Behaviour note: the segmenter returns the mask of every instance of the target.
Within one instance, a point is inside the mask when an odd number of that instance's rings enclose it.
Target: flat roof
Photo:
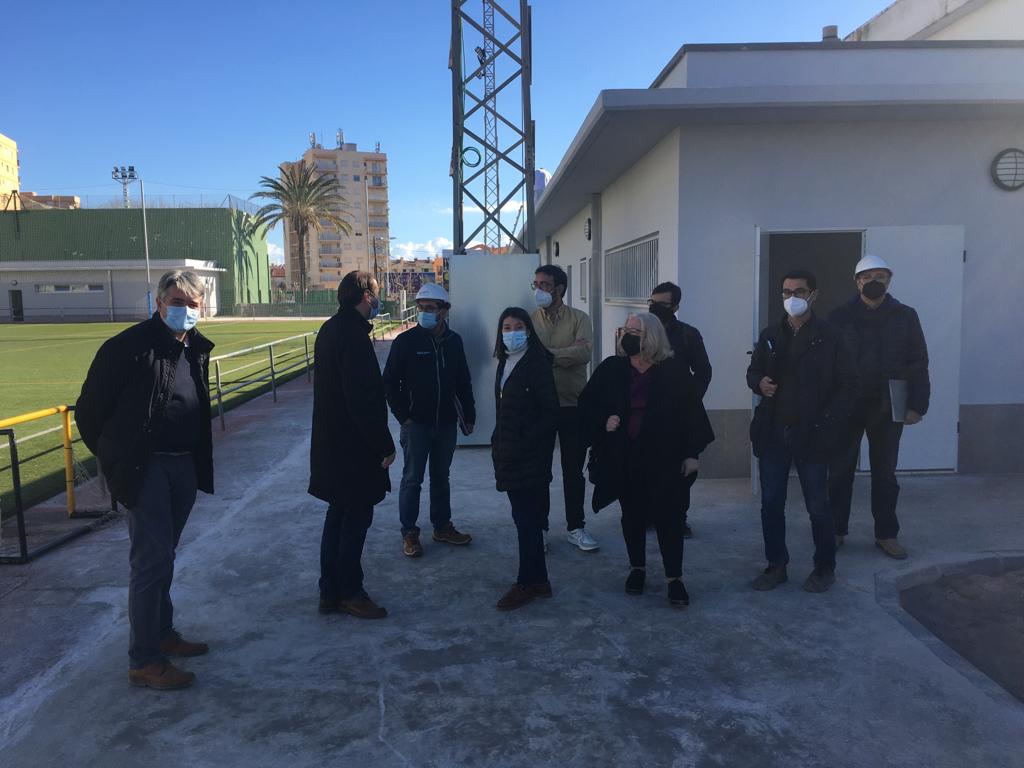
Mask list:
[[[635,89],[602,90],[539,200],[534,214],[538,238],[552,233],[586,204],[591,194],[600,193],[678,126],[692,125],[988,119],[1004,117],[1024,118],[1024,84],[960,85],[874,85]]]
[[[684,57],[689,53],[767,51],[803,51],[814,50],[847,51],[892,49],[941,49],[945,48],[962,49],[1024,48],[1024,41],[1018,40],[921,40],[899,41],[842,41],[834,41],[709,44],[686,44],[680,47],[648,88],[657,88]]]

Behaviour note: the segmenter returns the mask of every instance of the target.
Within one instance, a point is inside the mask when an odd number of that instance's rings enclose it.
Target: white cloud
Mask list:
[[[395,242],[391,244],[391,255],[393,259],[411,260],[418,258],[431,258],[441,254],[443,250],[452,248],[453,244],[451,240],[441,235],[424,242],[409,241],[402,243]]]
[[[285,254],[282,246],[272,242],[268,242],[267,245],[269,261],[274,264],[283,264],[285,260]]]

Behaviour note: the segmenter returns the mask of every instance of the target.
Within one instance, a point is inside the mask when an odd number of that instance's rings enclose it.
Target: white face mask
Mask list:
[[[550,306],[553,300],[552,294],[539,288],[535,290],[535,300],[538,307],[543,308]]]
[[[793,296],[784,300],[784,308],[788,315],[795,318],[803,315],[808,311],[809,305],[805,299]]]

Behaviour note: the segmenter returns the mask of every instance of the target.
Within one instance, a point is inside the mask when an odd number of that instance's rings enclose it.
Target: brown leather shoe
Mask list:
[[[386,609],[378,605],[371,599],[367,596],[363,596],[341,601],[337,605],[339,611],[364,619],[381,619],[386,617],[387,613]]]
[[[194,642],[185,640],[179,633],[175,631],[162,642],[160,646],[161,652],[169,656],[176,657],[192,657],[204,655],[210,650],[208,644],[201,642]]]
[[[535,597],[549,598],[553,596],[553,592],[549,581],[542,583],[530,585],[529,588]]]
[[[532,588],[522,586],[517,583],[512,586],[498,602],[496,608],[501,611],[508,611],[516,609],[524,605],[534,599],[537,595]]]
[[[899,543],[896,538],[891,538],[887,539],[877,539],[876,544],[886,555],[892,558],[901,560],[908,558],[908,553]]]
[[[139,669],[129,669],[129,679],[132,684],[141,687],[147,687],[159,690],[171,690],[184,688],[189,686],[195,681],[195,674],[180,669],[168,663],[156,662]]]
[[[412,531],[403,535],[403,553],[409,557],[421,557],[423,554],[423,548],[420,542],[419,531]]]
[[[450,522],[441,529],[434,531],[432,535],[432,541],[457,545],[468,545],[473,539],[469,534],[461,533]]]

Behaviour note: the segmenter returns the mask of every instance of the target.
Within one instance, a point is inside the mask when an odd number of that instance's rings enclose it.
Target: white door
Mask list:
[[[881,257],[892,267],[893,275],[890,292],[893,297],[915,309],[919,315],[928,348],[931,395],[929,410],[922,423],[905,428],[901,442],[898,470],[953,470],[957,468],[962,305],[964,230],[962,226],[931,225],[924,226],[876,227],[866,229],[865,253]],[[868,469],[866,438],[861,449],[861,468]]]
[[[531,287],[536,269],[541,263],[539,254],[519,254],[497,255],[475,253],[451,256],[449,261],[450,327],[462,337],[472,379],[477,418],[473,434],[467,437],[459,433],[459,445],[489,445],[495,421],[494,379],[496,368],[493,352],[496,339],[498,317],[507,306],[519,306],[531,314],[536,307]]]

